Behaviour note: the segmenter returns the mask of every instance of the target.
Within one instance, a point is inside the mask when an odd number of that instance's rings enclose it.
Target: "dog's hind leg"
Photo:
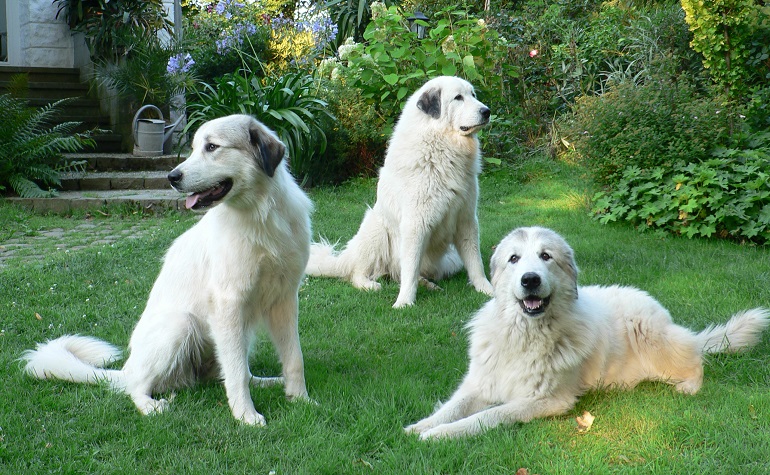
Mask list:
[[[274,305],[268,312],[268,325],[271,337],[278,352],[283,370],[286,396],[291,400],[300,399],[309,399],[307,392],[304,374],[304,365],[298,330],[298,301],[295,294]]]

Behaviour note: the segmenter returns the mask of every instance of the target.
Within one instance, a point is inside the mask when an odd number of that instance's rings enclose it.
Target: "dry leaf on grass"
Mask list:
[[[589,431],[595,419],[596,418],[587,411],[585,411],[582,416],[577,417],[576,419],[578,426],[578,433],[585,433]]]
[[[39,313],[36,312],[35,314],[35,318],[42,321],[43,318],[42,317]]]

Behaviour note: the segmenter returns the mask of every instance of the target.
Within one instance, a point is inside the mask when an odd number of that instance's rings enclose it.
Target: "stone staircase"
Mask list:
[[[62,189],[55,198],[26,198],[12,197],[7,199],[11,202],[38,212],[68,213],[74,210],[99,209],[109,205],[124,205],[146,210],[161,209],[185,209],[185,196],[171,188],[166,177],[167,173],[186,158],[172,155],[149,157],[117,153],[66,154],[67,161],[83,161],[87,163],[85,173],[67,173],[62,176]]]
[[[97,129],[105,130],[110,129],[110,117],[102,112],[99,100],[89,91],[89,85],[81,82],[80,71],[75,68],[45,68],[1,66],[0,71],[0,93],[5,92],[13,76],[23,74],[27,76],[27,96],[30,106],[39,108],[60,99],[67,98],[74,99],[63,107],[58,119],[62,122],[74,121],[83,123],[77,130],[81,131]],[[97,143],[95,152],[104,153],[116,153],[122,151],[123,137],[119,134],[110,132],[92,136]]]

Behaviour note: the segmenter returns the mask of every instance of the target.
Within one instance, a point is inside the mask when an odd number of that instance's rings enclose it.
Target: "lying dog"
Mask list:
[[[284,145],[271,130],[248,115],[235,115],[205,122],[195,134],[191,156],[167,175],[174,189],[188,193],[187,207],[201,209],[221,201],[192,228],[177,238],[166,254],[165,261],[130,340],[130,355],[120,371],[101,367],[120,358],[120,350],[96,338],[75,335],[59,337],[23,354],[26,372],[35,377],[93,383],[104,379],[114,388],[128,394],[143,415],[162,411],[168,402],[152,395],[192,384],[200,376],[222,376],[232,416],[250,425],[264,425],[266,419],[255,410],[248,386],[281,383],[283,378],[259,378],[252,376],[247,362],[258,324],[265,323],[282,361],[286,394],[290,398],[307,399],[303,361],[298,332],[298,290],[309,254],[311,202],[293,180],[286,165]]]
[[[571,409],[580,395],[593,388],[610,387],[631,388],[643,380],[658,380],[671,384],[682,393],[695,394],[703,383],[703,353],[738,352],[754,346],[770,322],[768,310],[759,308],[736,314],[725,325],[713,325],[697,334],[672,322],[669,312],[644,291],[628,287],[578,287],[573,251],[557,233],[544,228],[521,228],[513,231],[499,244],[491,260],[495,297],[479,310],[470,323],[470,365],[466,376],[452,397],[431,416],[405,429],[409,433],[419,434],[421,439],[470,435],[503,423],[527,422],[532,419],[563,414]]]

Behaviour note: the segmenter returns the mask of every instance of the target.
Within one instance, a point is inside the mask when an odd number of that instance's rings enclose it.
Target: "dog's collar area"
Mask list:
[[[520,306],[525,313],[529,316],[538,316],[544,313],[545,309],[550,302],[550,297],[542,298],[535,296],[528,296],[518,301]]]
[[[199,209],[207,207],[224,198],[229,192],[232,189],[233,183],[232,179],[226,179],[215,186],[206,190],[190,194],[186,199],[185,203],[186,209]]]

